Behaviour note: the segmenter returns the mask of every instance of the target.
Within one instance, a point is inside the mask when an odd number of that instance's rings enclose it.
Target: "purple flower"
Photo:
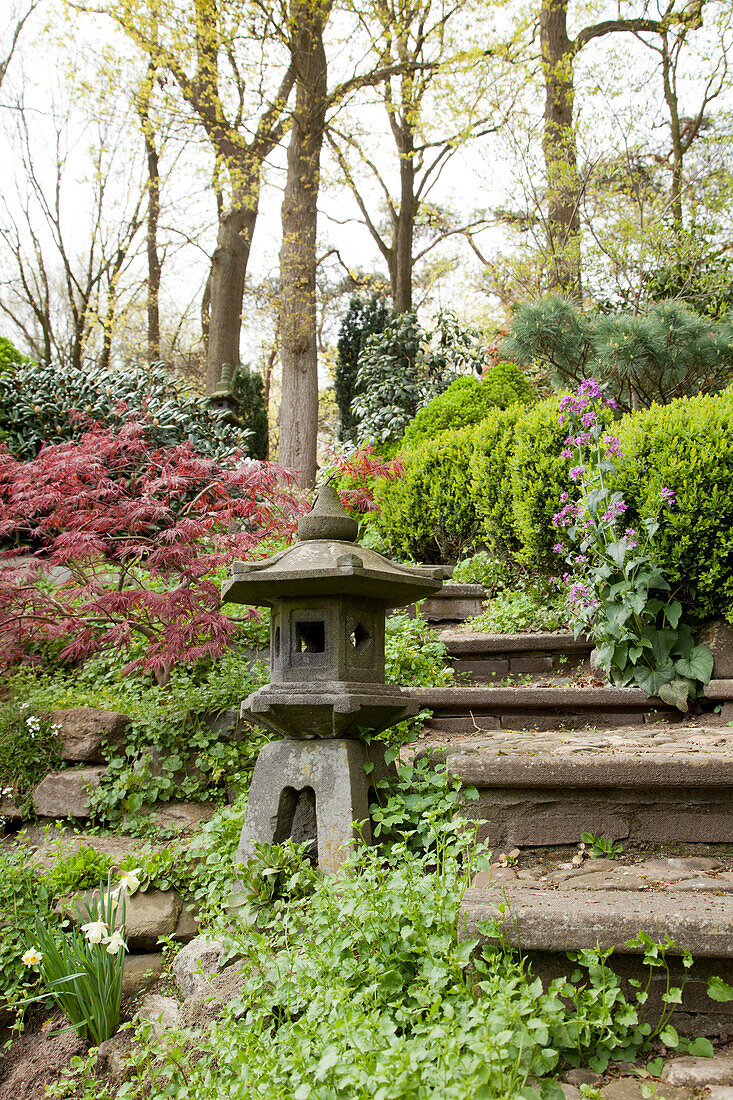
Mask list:
[[[567,492],[563,492],[560,496],[560,503],[564,504],[564,503],[568,501],[568,494]]]
[[[587,428],[596,423],[597,419],[596,413],[592,411],[589,411],[582,416],[581,421],[582,425]]]
[[[660,491],[660,498],[666,503],[670,505],[675,504],[676,500],[676,496],[673,490],[666,487],[663,487]]]
[[[579,396],[582,396],[586,395],[592,399],[600,398],[602,393],[601,388],[598,382],[595,378],[589,378],[580,384],[578,391]]]
[[[618,407],[616,400],[613,398],[608,398],[605,403],[609,407],[615,409]]]
[[[563,553],[565,549],[565,548],[563,544],[558,542],[554,546],[554,551],[558,553]]]
[[[586,555],[582,554],[578,554],[575,559],[576,564],[582,564],[586,563],[587,559]]]
[[[606,512],[603,514],[602,519],[607,522],[610,522],[615,520],[617,516],[621,515],[628,509],[626,503],[622,501],[615,501],[610,504]]]
[[[622,453],[619,438],[609,434],[603,438],[603,443],[607,452],[617,457],[621,457]]]
[[[569,475],[572,480],[576,480],[581,477],[584,471],[584,466],[578,466],[573,468],[569,471]]]
[[[636,530],[630,527],[625,529],[624,535],[629,549],[633,549],[638,545],[636,535]]]
[[[560,454],[560,460],[566,460],[571,458],[573,454],[572,448],[565,448]]]

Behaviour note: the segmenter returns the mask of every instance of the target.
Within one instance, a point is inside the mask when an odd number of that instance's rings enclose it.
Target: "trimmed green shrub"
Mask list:
[[[400,479],[386,483],[381,487],[379,525],[389,552],[408,559],[429,563],[455,561],[474,545],[480,528],[472,491],[473,469],[473,428],[465,428],[459,431],[445,432],[416,451],[403,454],[404,474]]]
[[[109,427],[120,425],[129,414],[146,410],[151,418],[147,437],[158,447],[170,446],[190,441],[197,452],[204,457],[220,457],[239,446],[247,449],[248,433],[225,422],[223,413],[214,411],[181,380],[173,375],[163,363],[105,370],[88,366],[78,370],[68,365],[47,366],[26,362],[7,373],[0,372],[0,439],[18,459],[31,459],[37,455],[43,443],[58,443],[79,438],[86,429],[85,423],[71,416],[75,412]]]
[[[679,596],[691,618],[703,619],[726,613],[733,605],[733,393],[726,391],[718,395],[682,399],[666,406],[656,406],[625,418],[620,426],[619,436],[624,457],[619,460],[616,487],[629,505],[628,524],[637,525],[640,515],[654,513],[659,509],[661,488],[673,489],[677,502],[663,509],[662,522],[654,541],[654,557],[673,585],[680,585]]]
[[[523,559],[539,567],[554,569],[558,568],[558,557],[553,548],[558,539],[551,518],[560,509],[559,497],[564,492],[570,492],[569,465],[559,459],[568,430],[558,422],[559,398],[552,398],[542,402],[517,421],[514,446],[509,461],[513,503],[513,524],[519,540]]]
[[[29,359],[21,353],[17,349],[7,337],[0,336],[0,373],[8,371],[11,368],[18,364],[28,363]]]
[[[514,503],[510,462],[515,443],[518,422],[526,416],[526,406],[516,403],[508,408],[491,410],[474,431],[474,452],[472,490],[477,514],[481,522],[483,538],[487,546],[500,556],[511,557],[522,549],[514,524]]]
[[[534,394],[521,369],[513,364],[502,362],[491,368],[482,381],[471,375],[464,375],[455,380],[446,391],[435,398],[417,413],[405,432],[404,441],[405,446],[414,446],[424,440],[434,438],[444,431],[457,429],[479,423],[495,408],[503,409],[519,402],[530,403],[534,398]]]

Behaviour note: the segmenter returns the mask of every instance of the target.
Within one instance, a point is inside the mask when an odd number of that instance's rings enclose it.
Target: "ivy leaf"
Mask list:
[[[707,993],[709,998],[717,1002],[725,1002],[733,1000],[733,987],[724,981],[719,976],[715,975],[708,980]]]

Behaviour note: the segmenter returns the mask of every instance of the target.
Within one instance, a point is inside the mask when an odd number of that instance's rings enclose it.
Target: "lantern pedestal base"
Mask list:
[[[245,818],[236,857],[236,865],[244,864],[256,855],[255,844],[280,843],[291,837],[300,792],[311,790],[315,796],[315,816],[318,862],[323,873],[333,873],[348,859],[353,842],[362,838],[367,844],[372,840],[369,813],[370,793],[378,782],[395,770],[385,763],[383,743],[367,745],[355,739],[332,739],[301,741],[287,739],[266,744],[259,753],[253,774]],[[360,829],[354,829],[354,822],[364,822]],[[240,888],[235,883],[234,894]]]

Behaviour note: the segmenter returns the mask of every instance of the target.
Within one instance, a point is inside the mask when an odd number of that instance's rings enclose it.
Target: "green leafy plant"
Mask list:
[[[285,902],[311,895],[320,873],[312,867],[307,857],[309,842],[299,844],[289,840],[281,844],[255,844],[255,857],[237,869],[241,888],[233,902],[257,907],[275,902]]]
[[[74,891],[91,889],[108,875],[112,866],[112,858],[106,854],[98,851],[92,846],[86,845],[54,864],[47,876],[48,885],[53,897],[57,898]]]
[[[397,765],[397,782],[382,780],[376,785],[377,802],[370,806],[370,814],[374,827],[374,835],[388,850],[400,854],[405,848],[414,852],[431,853],[462,850],[465,845],[466,825],[459,813],[462,802],[475,799],[479,796],[475,788],[461,788],[461,782],[449,775],[445,764],[435,763],[427,757],[422,757],[409,764]]]
[[[126,366],[124,371],[91,367],[76,368],[69,364],[40,365],[26,360],[10,372],[0,374],[0,430],[4,442],[17,458],[30,459],[35,457],[43,444],[59,443],[80,438],[85,429],[85,419],[74,419],[73,412],[109,427],[120,427],[130,413],[147,412],[149,418],[148,437],[154,447],[167,447],[190,442],[198,453],[207,457],[221,458],[238,446],[247,449],[248,433],[227,423],[222,413],[214,411],[163,363]]]
[[[31,799],[33,789],[47,773],[60,764],[58,729],[53,726],[49,717],[32,709],[28,703],[11,702],[0,705],[0,792],[4,798],[10,799],[22,815],[28,813],[32,809]]]
[[[232,381],[232,390],[237,407],[233,413],[235,429],[240,437],[246,437],[245,447],[250,457],[261,460],[267,459],[269,451],[269,438],[268,419],[263,378],[259,373],[248,367],[240,365],[234,371]],[[229,423],[233,422],[230,415]]]
[[[566,601],[566,587],[556,579],[523,577],[518,587],[502,591],[487,601],[481,615],[467,621],[466,625],[469,630],[499,634],[509,634],[529,632],[554,632],[568,629],[569,617]]]
[[[597,859],[615,859],[623,853],[623,845],[596,833],[584,832],[581,835],[581,841],[590,851],[592,858]]]
[[[682,620],[682,605],[673,594],[669,581],[655,559],[653,540],[660,528],[660,512],[673,506],[676,494],[669,488],[661,489],[655,513],[642,517],[645,536],[630,527],[618,530],[628,506],[618,490],[610,488],[617,469],[614,458],[620,447],[618,439],[604,429],[601,388],[593,378],[581,384],[577,396],[567,396],[560,401],[561,421],[570,427],[561,458],[571,460],[570,476],[578,485],[577,501],[568,500],[568,493],[559,499],[563,506],[552,519],[564,540],[557,543],[556,551],[563,555],[576,580],[569,590],[577,634],[584,629],[595,636],[601,665],[616,685],[636,684],[650,696],[656,695],[686,712],[688,695],[694,697],[712,674],[712,653],[704,646],[695,644],[690,626]]]
[[[484,586],[488,596],[493,596],[509,587],[516,579],[517,575],[516,571],[505,559],[499,558],[487,551],[480,551],[474,555],[458,562],[453,571],[451,579],[451,583],[472,584],[480,584]]]
[[[0,848],[0,1009],[21,1012],[16,1006],[28,996],[37,982],[37,974],[22,963],[22,955],[33,940],[37,921],[41,920],[48,926],[58,925],[61,918],[53,912],[53,895],[46,880],[37,874],[32,861],[33,851],[21,841]]]
[[[29,1000],[33,1002],[50,998],[65,1014],[73,1027],[82,1038],[88,1038],[96,1047],[117,1031],[120,1015],[125,944],[123,937],[125,906],[125,890],[113,889],[110,873],[106,885],[99,888],[77,913],[80,929],[73,926],[65,930],[50,927],[40,919],[36,921],[34,940],[22,958],[28,967],[38,967],[45,992]]]

